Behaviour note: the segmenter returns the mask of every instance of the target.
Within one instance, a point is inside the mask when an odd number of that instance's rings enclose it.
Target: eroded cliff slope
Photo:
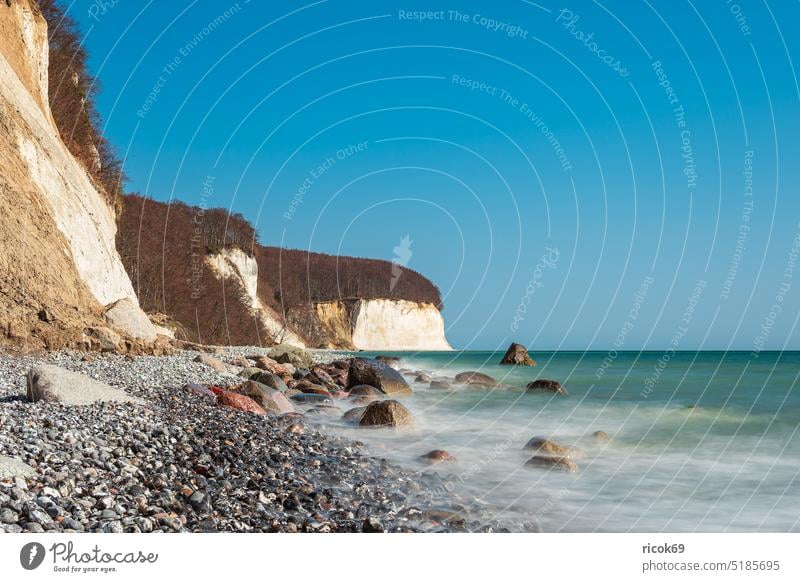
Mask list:
[[[53,120],[48,101],[48,45],[47,26],[36,5],[29,0],[0,2],[0,169],[0,325],[6,339],[29,347],[75,345],[84,340],[83,332],[89,327],[107,325],[103,317],[104,310],[119,300],[128,300],[138,311],[138,304],[131,284],[115,248],[116,227],[114,213],[102,191],[63,143]]]

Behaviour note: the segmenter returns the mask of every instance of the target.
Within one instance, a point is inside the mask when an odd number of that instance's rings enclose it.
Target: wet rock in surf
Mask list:
[[[411,425],[413,422],[413,416],[409,410],[399,402],[392,400],[372,402],[367,406],[362,415],[359,424],[363,427],[395,427]]]
[[[565,395],[567,394],[566,389],[562,386],[560,382],[553,380],[540,379],[529,383],[527,386],[527,390],[533,392],[549,392],[554,394]]]
[[[429,374],[425,372],[418,372],[414,379],[415,382],[420,383],[430,383],[432,380],[432,376]]]
[[[431,464],[442,463],[452,463],[456,461],[456,458],[448,452],[444,450],[437,449],[420,456],[420,459],[424,462]]]
[[[502,365],[533,366],[537,364],[530,356],[526,347],[517,343],[512,343],[503,357],[500,363]]]
[[[452,384],[449,380],[435,379],[430,382],[430,389],[436,389],[449,390],[453,388]]]
[[[379,398],[385,395],[382,391],[372,386],[365,384],[352,387],[349,391],[350,396],[354,397],[359,396],[374,396]]]
[[[601,442],[607,442],[611,440],[611,438],[609,434],[603,431],[597,431],[592,434],[592,436],[596,441]]]
[[[330,390],[334,390],[338,389],[338,384],[334,379],[325,369],[320,366],[315,366],[305,378],[305,380],[324,386]]]
[[[357,396],[351,399],[351,404],[358,406],[365,406],[371,403],[379,400],[380,398],[376,396]]]
[[[328,396],[330,395],[330,391],[324,386],[317,384],[311,382],[307,380],[302,380],[293,384],[292,388],[293,388],[307,394],[318,394]]]
[[[359,424],[364,413],[367,407],[365,406],[353,408],[344,413],[341,419],[345,422],[353,424]]]
[[[547,455],[557,457],[571,457],[575,458],[581,456],[580,450],[574,447],[560,444],[548,439],[541,437],[534,437],[527,442],[524,448],[531,451],[535,451],[543,455]]]
[[[486,387],[495,387],[499,384],[494,378],[479,372],[471,371],[461,373],[455,376],[455,382],[459,384],[465,384],[473,386]]]
[[[549,456],[534,456],[525,463],[527,467],[557,470],[568,472],[573,472],[577,471],[577,464],[573,461],[565,457]]]
[[[290,395],[290,400],[296,402],[304,404],[333,403],[333,399],[327,395],[311,393],[299,393]]]
[[[385,394],[393,396],[413,394],[412,389],[400,373],[382,363],[375,360],[364,358],[354,358],[349,369],[348,385],[352,388],[358,385],[365,384],[375,387]]]

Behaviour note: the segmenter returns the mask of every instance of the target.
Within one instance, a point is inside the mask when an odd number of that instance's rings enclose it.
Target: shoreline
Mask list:
[[[0,479],[0,531],[35,533],[47,531],[142,532],[158,531],[313,532],[404,532],[502,531],[499,525],[470,519],[463,510],[470,500],[455,499],[437,473],[419,472],[388,463],[364,450],[363,443],[338,436],[295,414],[257,416],[217,405],[212,399],[186,393],[181,387],[189,383],[227,387],[243,381],[238,375],[217,372],[195,361],[199,351],[178,351],[174,355],[127,358],[121,355],[58,351],[24,357],[0,352],[0,455],[19,459],[34,469],[36,474],[26,479]],[[143,404],[112,403],[72,406],[44,402],[30,403],[25,395],[25,376],[29,369],[44,362],[87,375],[147,401]],[[222,360],[270,352],[269,348],[222,347]],[[330,350],[308,350],[315,363],[327,363],[352,353]]]

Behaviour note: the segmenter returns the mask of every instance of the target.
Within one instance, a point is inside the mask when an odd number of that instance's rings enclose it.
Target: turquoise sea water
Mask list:
[[[498,519],[516,525],[536,522],[545,531],[703,531],[800,531],[800,352],[727,352],[581,352],[531,353],[539,364],[531,369],[498,366],[503,352],[393,353],[403,358],[402,367],[448,376],[473,369],[491,375],[508,386],[494,389],[460,388],[445,392],[414,383],[414,395],[402,400],[415,415],[416,427],[405,430],[336,429],[366,443],[372,453],[417,469],[448,475],[457,488]],[[522,446],[533,436],[541,436],[582,449],[577,473],[563,473],[523,467],[530,455]],[[565,397],[526,393],[523,387],[536,377],[561,381],[570,393]],[[432,449],[445,449],[458,458],[458,463],[427,468],[418,461],[418,456]],[[610,443],[598,443],[591,435],[599,429],[612,435]]]

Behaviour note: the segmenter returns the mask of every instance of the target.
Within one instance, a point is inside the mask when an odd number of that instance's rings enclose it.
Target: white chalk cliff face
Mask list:
[[[214,273],[221,278],[230,281],[239,292],[239,296],[231,295],[238,300],[244,301],[250,311],[277,343],[286,343],[302,347],[306,347],[305,343],[301,337],[283,324],[280,317],[269,307],[262,302],[258,296],[258,266],[255,257],[250,256],[238,248],[226,248],[220,252],[206,257],[206,262]]]
[[[63,143],[53,120],[48,101],[48,44],[46,22],[28,0],[16,0],[10,4],[0,2],[0,102],[7,117],[7,128],[12,135],[5,136],[3,153],[12,163],[23,162],[17,167],[22,171],[11,179],[29,192],[44,206],[67,244],[67,249],[51,249],[69,255],[81,281],[101,306],[107,306],[123,299],[133,302],[138,310],[138,300],[115,247],[116,224],[114,214],[104,195]],[[49,257],[43,256],[39,259],[46,262]]]
[[[324,325],[330,329],[349,330],[349,338],[342,336],[341,330],[337,335],[340,342],[347,340],[356,349],[372,351],[404,351],[409,350],[446,351],[453,350],[445,336],[444,322],[441,312],[434,305],[403,300],[375,299],[373,300],[358,300],[348,310],[339,302],[326,302],[317,305],[317,313]]]

